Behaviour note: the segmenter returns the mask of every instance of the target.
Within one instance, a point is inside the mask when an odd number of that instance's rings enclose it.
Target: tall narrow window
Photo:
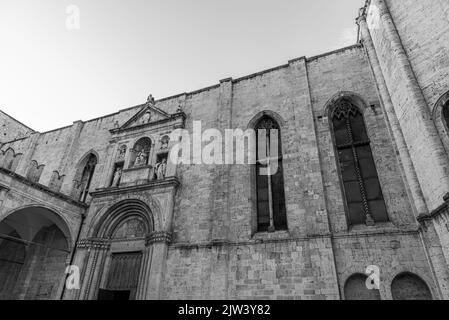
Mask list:
[[[375,164],[373,159],[372,152],[363,117],[359,109],[352,103],[348,100],[342,98],[334,107],[331,117],[334,136],[334,141],[338,155],[339,169],[344,189],[348,211],[349,224],[353,225],[364,224],[371,225],[377,222],[384,222],[388,221],[388,217]]]
[[[84,167],[81,178],[80,186],[81,192],[79,200],[83,202],[86,202],[94,172],[98,161],[96,156],[94,154],[90,154],[87,159],[87,163]]]
[[[256,153],[257,152],[256,172],[257,194],[258,232],[283,230],[287,230],[287,223],[284,188],[283,172],[281,138],[280,129],[278,123],[268,116],[263,116],[256,125],[255,128],[258,133]]]
[[[446,124],[447,128],[449,128],[449,100],[448,100],[443,107],[443,117]]]

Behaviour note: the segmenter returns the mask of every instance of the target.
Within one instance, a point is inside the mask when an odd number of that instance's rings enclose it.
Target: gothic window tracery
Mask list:
[[[271,117],[265,116],[260,119],[255,128],[258,134],[256,149],[257,158],[256,165],[257,212],[257,226],[259,232],[287,230],[287,220],[285,202],[281,141],[280,128],[277,122]]]
[[[349,225],[367,224],[371,225],[377,222],[384,222],[388,221],[388,217],[378,176],[371,149],[370,142],[366,129],[363,116],[358,107],[348,100],[342,99],[335,104],[331,116],[331,120],[335,146],[337,154],[338,165],[344,191],[348,213]]]
[[[94,154],[90,154],[87,159],[86,163],[83,169],[81,177],[79,184],[80,195],[79,200],[82,202],[86,202],[92,180],[98,160],[96,156]]]

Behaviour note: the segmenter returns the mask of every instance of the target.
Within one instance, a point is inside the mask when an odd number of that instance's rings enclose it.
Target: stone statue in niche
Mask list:
[[[118,129],[120,126],[118,121],[115,121],[114,125],[114,129]]]
[[[119,147],[117,158],[121,160],[123,160],[125,157],[127,149],[126,145],[123,145]]]
[[[114,187],[119,187],[120,182],[122,174],[122,168],[120,167],[118,167],[115,172],[114,174],[113,181],[111,186]]]
[[[163,136],[165,137],[162,137],[161,142],[161,149],[168,149],[170,140],[171,139],[167,136]]]
[[[144,166],[148,164],[147,163],[148,156],[144,150],[142,150],[138,152],[134,165],[136,167]]]
[[[144,114],[141,119],[141,124],[145,124],[150,123],[152,116],[150,110],[147,110]]]
[[[157,180],[161,180],[165,179],[166,170],[167,164],[167,159],[165,158],[163,158],[161,162],[156,164],[156,178]]]

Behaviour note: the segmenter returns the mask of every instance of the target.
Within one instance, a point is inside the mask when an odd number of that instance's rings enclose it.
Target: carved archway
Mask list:
[[[92,237],[81,241],[80,248],[90,251],[94,250],[93,260],[91,268],[86,275],[85,280],[87,289],[83,298],[107,300],[124,299],[141,299],[144,294],[145,279],[148,275],[148,270],[144,269],[148,264],[150,252],[148,245],[154,230],[154,219],[150,207],[144,202],[138,199],[126,199],[117,203],[105,211],[97,221],[91,233]]]

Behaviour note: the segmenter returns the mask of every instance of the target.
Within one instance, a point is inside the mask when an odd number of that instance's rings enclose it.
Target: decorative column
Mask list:
[[[78,248],[81,249],[87,250],[87,261],[83,271],[81,291],[78,298],[81,300],[95,299],[98,292],[99,282],[101,279],[101,275],[103,271],[104,264],[107,257],[107,253],[110,249],[110,243],[109,239],[93,238],[84,239],[79,242]]]
[[[143,282],[147,284],[144,288],[138,288],[142,291],[138,291],[141,297],[147,300],[160,300],[162,297],[163,284],[166,267],[166,262],[169,244],[171,243],[173,233],[164,231],[156,231],[149,235],[146,240],[146,249],[144,259],[147,259],[147,264],[143,266],[145,269],[142,275]]]
[[[149,278],[152,261],[153,248],[150,243],[146,240],[145,248],[142,253],[143,253],[142,260],[141,268],[139,276],[139,282],[135,299],[138,300],[145,300],[149,285],[150,280]]]

